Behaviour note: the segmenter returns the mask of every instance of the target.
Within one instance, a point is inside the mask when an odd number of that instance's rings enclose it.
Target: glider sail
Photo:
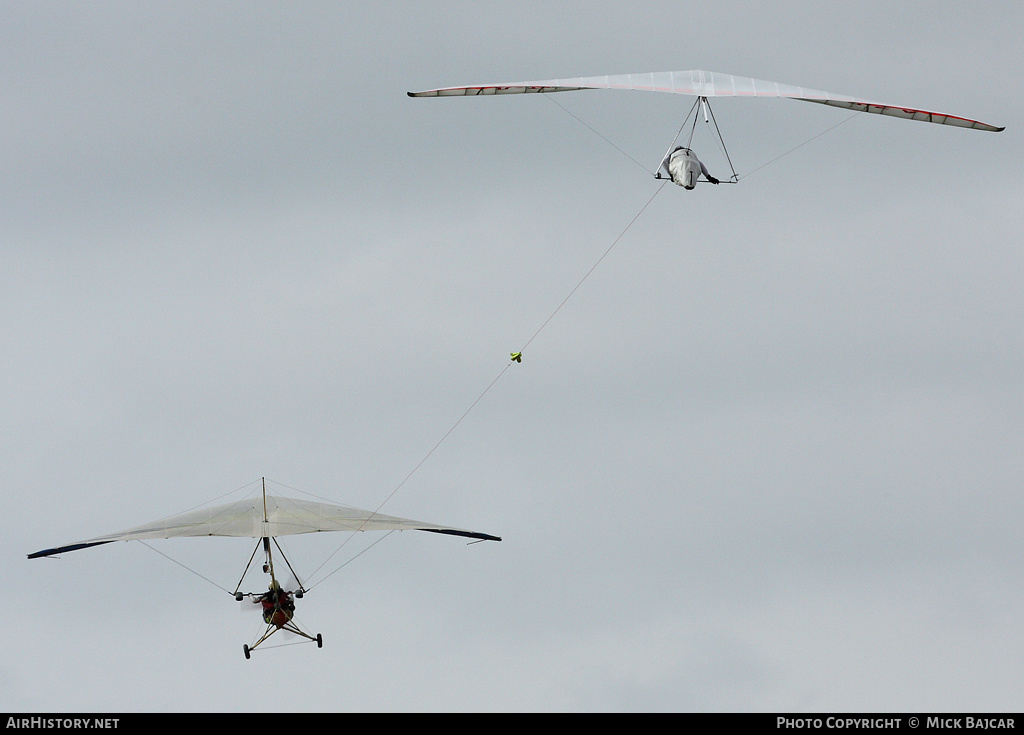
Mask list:
[[[390,516],[350,507],[267,495],[184,513],[108,535],[28,554],[29,559],[49,556],[118,541],[210,536],[262,538],[298,534],[337,531],[367,531],[418,530],[482,540],[501,541],[500,537],[451,527]]]
[[[988,131],[997,132],[1005,129],[978,121],[948,114],[870,101],[791,85],[710,71],[689,70],[683,71],[599,76],[441,88],[407,93],[411,97],[441,97],[560,92],[590,89],[613,89],[663,92],[701,97],[723,96],[734,97],[771,97],[795,99],[869,113]]]

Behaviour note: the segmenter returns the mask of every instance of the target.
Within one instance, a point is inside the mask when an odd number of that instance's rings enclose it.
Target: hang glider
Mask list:
[[[29,554],[31,560],[118,542],[142,541],[155,538],[177,538],[191,536],[233,536],[259,539],[232,597],[243,604],[246,599],[260,607],[266,628],[256,641],[241,647],[246,658],[278,632],[285,631],[315,643],[317,648],[324,647],[324,636],[303,631],[295,621],[295,603],[308,592],[275,536],[332,531],[393,531],[414,530],[448,534],[485,541],[501,542],[500,536],[403,518],[331,504],[304,501],[267,494],[264,479],[263,493],[258,497],[180,514],[132,528]],[[264,557],[263,572],[269,575],[269,584],[264,592],[243,592],[242,587],[253,561],[262,547]],[[287,564],[295,581],[288,589],[282,587],[273,565],[275,554]]]
[[[697,70],[583,77],[440,88],[408,93],[409,97],[441,97],[541,93],[598,89],[634,90],[691,95],[699,98],[720,97],[764,97],[787,98],[822,104],[857,111],[993,132],[1000,132],[1003,128],[960,116],[877,102],[792,85],[716,72]]]
[[[45,557],[119,541],[211,536],[261,538],[320,532],[343,531],[367,531],[418,530],[482,540],[501,541],[500,537],[451,527],[390,516],[350,507],[268,495],[244,499],[240,501],[188,512],[114,533],[29,554],[28,559]]]
[[[278,536],[324,532],[392,531],[415,530],[458,536],[483,541],[501,541],[501,537],[452,527],[406,519],[334,504],[266,495],[265,480],[262,495],[198,510],[190,511],[126,530],[28,554],[29,559],[52,556],[119,541],[211,536],[257,538],[256,546],[232,595],[241,603],[247,598],[261,609],[266,629],[252,644],[242,646],[245,658],[279,631],[286,631],[323,646],[322,635],[307,633],[294,622],[295,605],[309,590],[299,578],[277,541]],[[241,587],[261,546],[264,555],[263,572],[270,576],[266,591],[244,592]],[[294,578],[294,586],[282,587],[275,572],[273,547]]]

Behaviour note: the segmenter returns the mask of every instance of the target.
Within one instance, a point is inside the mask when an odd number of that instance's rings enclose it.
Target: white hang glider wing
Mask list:
[[[28,559],[50,556],[118,541],[210,536],[262,538],[308,533],[338,531],[366,531],[419,530],[483,540],[501,541],[501,537],[429,523],[394,517],[350,507],[272,496],[262,496],[184,513],[119,532],[29,554]]]
[[[441,88],[407,93],[411,97],[435,97],[543,93],[589,89],[613,89],[663,92],[703,97],[721,96],[736,97],[774,97],[795,99],[869,113],[988,131],[999,132],[1004,128],[957,116],[896,105],[875,102],[792,85],[709,71],[689,70],[683,71],[600,76]]]

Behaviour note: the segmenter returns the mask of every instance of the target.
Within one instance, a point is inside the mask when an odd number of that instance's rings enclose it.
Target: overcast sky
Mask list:
[[[1024,649],[1024,433],[1023,208],[1020,2],[445,2],[0,3],[0,308],[3,313],[0,472],[6,509],[3,580],[15,609],[0,658],[0,711],[1020,711]],[[26,560],[26,553],[134,526],[258,485],[265,476],[271,489],[502,536],[496,544],[411,532],[380,537],[345,538],[287,538],[301,575],[322,568],[297,617],[325,646],[289,645],[242,655],[262,626],[230,597],[253,548],[246,539],[111,544],[50,559]],[[965,116],[1008,127],[997,134],[866,115],[788,100],[718,99],[712,106],[741,183],[686,191],[651,177],[693,101],[683,96],[604,91],[485,98],[409,99],[407,91],[449,85],[682,69],[717,70]],[[726,179],[729,163],[701,120],[692,144],[714,174]]]

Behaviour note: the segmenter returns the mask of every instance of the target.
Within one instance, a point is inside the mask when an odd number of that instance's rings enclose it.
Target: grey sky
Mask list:
[[[3,360],[1,474],[8,511],[4,582],[18,597],[18,620],[0,660],[0,708],[10,711],[635,710],[702,711],[1020,711],[1022,587],[1022,202],[1019,3],[547,3],[0,3],[0,61]],[[261,478],[361,508],[382,512],[502,535],[500,545],[410,533],[392,535],[315,588],[297,613],[326,643],[241,655],[259,625],[220,590],[139,544],[110,545],[43,561],[25,554],[189,509]],[[406,91],[453,84],[697,68],[750,76],[978,118],[1008,128],[997,135],[844,112],[788,100],[718,100],[713,107],[742,182],[687,192],[668,185],[550,322],[544,323],[655,192],[654,171],[692,101],[670,95],[605,92],[467,99],[408,99]],[[152,546],[230,588],[252,551],[247,543],[203,539]],[[342,539],[288,539],[305,569],[315,568]],[[725,161],[701,124],[693,146],[722,178]],[[408,481],[402,482],[498,375],[502,377]],[[331,570],[375,539],[357,538],[326,567]],[[522,364],[504,366],[533,335]]]

